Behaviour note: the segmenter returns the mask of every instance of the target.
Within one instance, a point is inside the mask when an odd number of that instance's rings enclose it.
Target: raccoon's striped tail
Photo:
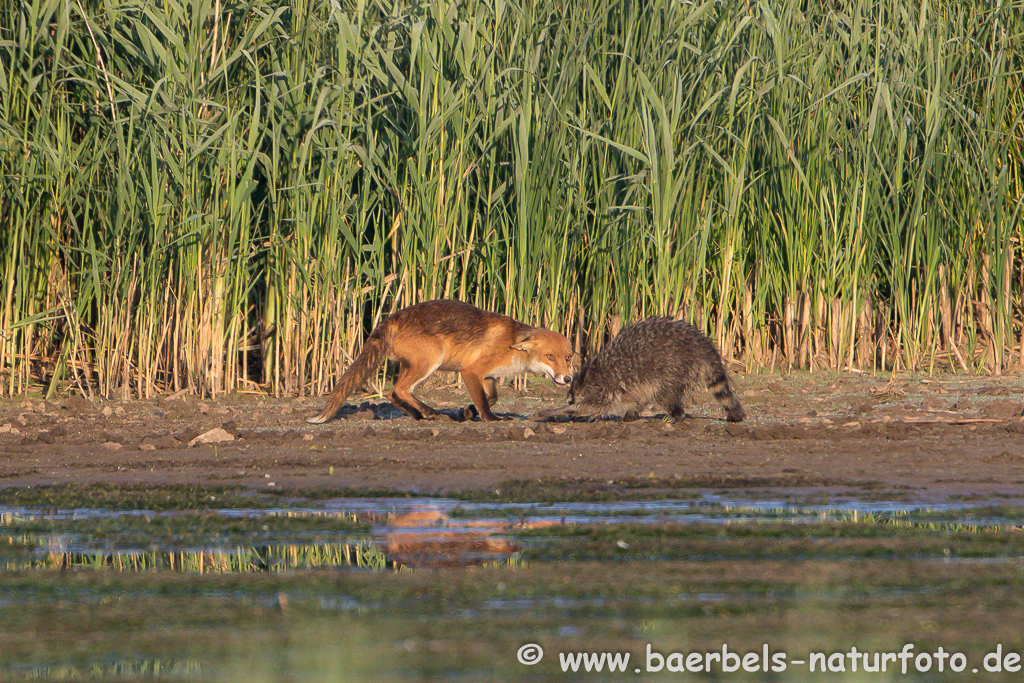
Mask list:
[[[368,338],[359,354],[341,378],[329,396],[328,403],[322,412],[315,417],[307,420],[308,423],[319,424],[331,421],[352,392],[365,382],[368,377],[381,365],[387,354],[387,342],[385,335],[388,321],[386,320],[375,328]]]
[[[714,376],[712,380],[708,385],[708,389],[713,392],[714,398],[720,402],[726,410],[728,422],[739,422],[744,420],[746,416],[745,412],[737,398],[733,392],[728,378],[723,368],[719,368],[718,372]]]

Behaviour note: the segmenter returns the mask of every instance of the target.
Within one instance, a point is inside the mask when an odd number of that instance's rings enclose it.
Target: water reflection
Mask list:
[[[125,572],[168,571],[201,574],[269,572],[335,568],[348,568],[378,571],[400,571],[417,567],[447,567],[516,564],[518,547],[509,536],[511,525],[490,521],[452,521],[442,512],[430,508],[388,515],[371,536],[337,541],[296,542],[269,542],[185,549],[153,546],[145,549],[113,547],[109,541],[100,546],[82,533],[36,533],[0,534],[0,571],[45,570],[109,570]],[[6,514],[0,524],[7,525],[29,518]]]
[[[13,668],[11,672],[13,678],[29,680],[117,680],[121,679],[134,680],[140,679],[179,680],[197,679],[201,677],[203,672],[201,663],[193,659],[175,660],[150,659],[146,660],[134,659],[112,659],[108,661],[79,665],[67,664],[39,665]]]

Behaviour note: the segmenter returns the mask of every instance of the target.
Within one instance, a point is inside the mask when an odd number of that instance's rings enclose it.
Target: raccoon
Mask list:
[[[625,420],[637,419],[638,411],[653,403],[661,404],[675,420],[684,418],[684,399],[687,393],[697,387],[707,387],[724,407],[729,423],[745,420],[745,412],[732,390],[722,359],[712,340],[692,325],[667,318],[651,318],[626,327],[596,356],[583,364],[572,380],[568,407],[542,412],[539,417],[547,418],[559,415],[595,416],[626,411]]]

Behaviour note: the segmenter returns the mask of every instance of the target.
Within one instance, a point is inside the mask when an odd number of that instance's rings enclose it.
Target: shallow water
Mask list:
[[[224,509],[209,513],[244,525],[227,539],[219,530],[199,539],[151,538],[139,541],[141,523],[190,516],[194,512],[90,509],[56,510],[0,508],[0,569],[108,569],[116,571],[146,571],[165,570],[196,573],[269,572],[332,568],[396,570],[425,565],[463,566],[516,561],[524,541],[512,539],[517,532],[560,527],[600,525],[795,524],[810,525],[837,522],[902,524],[957,529],[1019,529],[1024,523],[1024,514],[999,515],[958,504],[926,505],[887,501],[852,501],[823,505],[796,505],[780,500],[746,500],[707,494],[698,499],[643,501],[490,504],[467,503],[446,498],[366,498],[329,500],[315,506],[268,509]],[[317,527],[296,531],[272,529],[261,522],[283,519],[322,522]],[[4,529],[50,524],[56,528],[51,532],[3,533]],[[331,521],[368,524],[367,532],[331,527]],[[103,533],[97,534],[88,523],[103,522]],[[975,562],[979,559],[944,557],[945,561]],[[133,527],[119,536],[119,522]]]
[[[1024,555],[1022,510],[882,501],[842,501],[823,505],[709,495],[687,500],[488,504],[441,498],[293,500],[289,507],[191,511],[0,508],[0,678],[252,681],[391,680],[554,680],[562,677],[557,653],[600,650],[631,653],[637,662],[649,644],[662,652],[728,647],[755,652],[765,643],[796,652],[849,649],[899,650],[905,643],[962,650],[979,660],[992,638],[1020,651],[1024,642],[1014,623],[1024,606],[1018,587]],[[541,643],[549,654],[538,666],[525,668],[515,654],[526,643]],[[933,672],[899,677],[911,681],[960,680]],[[760,673],[739,676],[738,680],[779,680]],[[620,679],[623,674],[591,673],[589,679]],[[654,679],[691,680],[662,670]],[[805,680],[800,671],[786,680]]]

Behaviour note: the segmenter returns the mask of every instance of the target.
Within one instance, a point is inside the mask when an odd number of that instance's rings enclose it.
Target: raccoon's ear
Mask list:
[[[512,349],[528,352],[536,346],[537,342],[533,338],[532,332],[525,332],[517,338],[515,343],[511,345]]]

